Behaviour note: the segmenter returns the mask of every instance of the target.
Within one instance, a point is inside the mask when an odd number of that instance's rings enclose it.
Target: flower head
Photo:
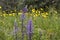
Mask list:
[[[28,40],[32,40],[32,37],[31,39],[32,36],[32,32],[33,34],[32,30],[33,26],[32,25],[32,20],[31,19],[28,21],[27,28]]]
[[[33,28],[32,24],[32,20],[30,19],[28,22],[27,29],[27,33],[29,33],[27,34],[32,33],[32,28]]]
[[[25,18],[25,14],[23,12],[21,15],[21,19],[24,20]]]
[[[33,14],[35,11],[35,9],[32,9]]]
[[[14,34],[16,34],[18,30],[18,27],[15,19],[14,26]]]
[[[23,13],[26,13],[27,11],[27,5],[22,9]]]

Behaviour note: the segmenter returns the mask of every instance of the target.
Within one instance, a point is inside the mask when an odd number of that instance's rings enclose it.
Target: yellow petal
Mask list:
[[[0,10],[2,8],[0,5]]]
[[[9,16],[12,16],[12,14],[9,14]]]
[[[32,9],[32,12],[35,12],[35,9]]]

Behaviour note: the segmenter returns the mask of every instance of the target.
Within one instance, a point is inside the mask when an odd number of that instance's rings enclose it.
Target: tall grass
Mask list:
[[[25,27],[23,29],[26,30],[26,25],[27,25],[27,23],[30,17],[34,18],[32,20],[33,21],[33,27],[35,28],[33,30],[32,40],[60,40],[60,16],[58,16],[59,14],[58,13],[57,14],[53,12],[52,16],[49,12],[48,15],[46,15],[46,17],[45,16],[42,16],[43,14],[42,13],[38,13],[36,14],[36,13],[32,13],[32,14],[28,13],[25,14],[26,17],[24,22],[24,25]],[[11,33],[13,31],[13,27],[14,27],[14,20],[16,19],[17,25],[18,25],[18,28],[21,28],[21,24],[22,23],[20,19],[22,14],[21,13],[19,15],[14,14],[15,16],[12,15],[7,15],[6,13],[5,16],[2,14],[2,16],[0,15],[0,40],[14,40],[14,38],[13,35]],[[18,40],[21,40],[21,35],[22,35],[21,31],[20,31],[17,33],[17,36],[18,36]],[[28,40],[28,37],[26,33],[26,31],[24,31],[24,40]],[[37,17],[36,15],[38,15]],[[45,14],[44,14],[45,15]]]

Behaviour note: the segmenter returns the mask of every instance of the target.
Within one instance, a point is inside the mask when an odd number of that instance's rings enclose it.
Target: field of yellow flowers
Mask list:
[[[16,13],[9,13],[9,14],[4,13],[3,14],[0,12],[0,40],[60,40],[60,16],[58,16],[59,14],[57,13],[57,11],[54,11],[52,14],[50,12],[42,12],[38,10],[32,9],[32,12],[27,12],[23,14],[23,12],[19,12],[18,15]],[[28,23],[28,26],[29,26],[30,23],[31,29],[30,29],[30,27],[26,27]],[[29,33],[29,29],[30,29],[31,33]],[[31,26],[31,22],[32,22],[32,26]],[[22,14],[23,14],[23,17],[22,17]],[[43,10],[42,8],[41,10]],[[22,21],[23,18],[23,21]],[[24,27],[22,28],[22,27]],[[30,21],[29,20],[30,20]],[[28,21],[29,21],[29,22]],[[32,30],[32,31],[31,30]],[[22,32],[23,31],[23,32]]]

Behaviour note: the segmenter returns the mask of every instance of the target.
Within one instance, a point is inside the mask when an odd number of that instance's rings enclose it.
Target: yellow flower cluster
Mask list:
[[[36,17],[40,15],[45,18],[47,17],[48,13],[49,12],[43,12],[43,13],[40,11],[41,10],[43,10],[43,8],[40,8],[40,10],[36,10],[34,9],[32,9],[32,13],[34,13],[34,15],[32,16]]]
[[[45,13],[41,13],[42,17],[46,18],[48,14],[47,12],[43,12]]]
[[[3,17],[10,16],[16,16],[16,13],[8,13],[10,14],[3,13],[5,14],[0,14],[0,16],[5,16]],[[23,13],[18,13],[18,15],[21,15]]]
[[[40,13],[40,11],[38,10],[32,9],[32,13]]]
[[[36,10],[34,9],[32,9],[33,14]]]
[[[34,17],[37,17],[39,15],[35,14]]]
[[[32,13],[29,15],[35,17],[41,16],[45,18],[47,17],[48,13],[49,12],[43,12],[42,14],[41,10],[43,10],[43,8],[39,8],[41,9],[39,10],[32,9]],[[3,17],[10,16],[16,16],[18,14],[16,13],[11,13],[7,14],[5,13],[1,15],[0,16],[5,16]],[[22,13],[23,12],[19,12],[18,15],[21,15]],[[26,13],[27,16],[29,13]],[[16,11],[16,10],[15,9],[15,11]],[[4,12],[4,11],[3,10],[3,12]],[[12,12],[12,11],[11,10],[11,12]]]

